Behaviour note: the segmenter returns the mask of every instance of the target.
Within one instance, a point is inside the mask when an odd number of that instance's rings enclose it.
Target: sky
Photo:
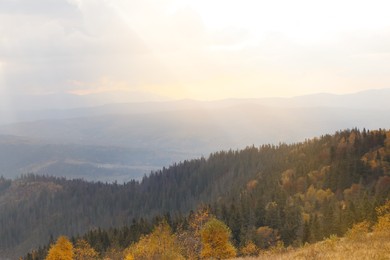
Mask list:
[[[131,100],[135,96],[141,100],[151,97],[160,97],[164,99],[178,99],[187,98],[203,100],[234,98],[287,97],[323,92],[339,94],[390,87],[390,1],[329,0],[325,1],[301,0],[256,0],[193,0],[0,0],[0,103],[10,103],[11,97],[23,95],[45,96],[49,95],[66,96],[116,95]]]

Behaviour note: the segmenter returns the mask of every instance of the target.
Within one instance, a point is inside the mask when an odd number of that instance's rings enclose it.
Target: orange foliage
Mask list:
[[[248,191],[252,191],[258,184],[258,181],[256,180],[252,180],[248,182],[246,186]]]

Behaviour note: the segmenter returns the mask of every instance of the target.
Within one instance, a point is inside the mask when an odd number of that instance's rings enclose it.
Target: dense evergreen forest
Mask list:
[[[47,176],[26,175],[14,180],[0,179],[0,255],[20,256],[35,248],[52,242],[60,235],[74,236],[74,241],[83,237],[101,256],[115,249],[123,250],[149,232],[164,218],[175,233],[189,230],[199,207],[203,205],[207,211],[229,227],[234,247],[243,248],[251,243],[260,248],[266,248],[280,242],[286,245],[298,246],[307,242],[315,242],[331,235],[343,235],[353,224],[363,220],[376,221],[376,208],[384,203],[390,196],[390,131],[380,130],[371,131],[354,129],[337,132],[333,135],[326,135],[295,144],[264,145],[260,147],[249,147],[240,151],[223,151],[212,154],[208,157],[179,163],[147,175],[140,182],[134,181],[123,184],[92,183],[81,180],[69,180]],[[47,251],[47,246],[30,255],[26,259],[42,259]]]

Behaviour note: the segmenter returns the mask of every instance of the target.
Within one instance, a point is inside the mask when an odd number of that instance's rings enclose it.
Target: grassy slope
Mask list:
[[[280,260],[289,259],[365,259],[369,260],[374,259],[390,259],[390,229],[384,231],[350,235],[343,238],[332,237],[320,242],[313,244],[306,244],[304,247],[287,249],[282,248],[278,249],[273,249],[260,253],[260,257],[239,258],[249,260],[262,259],[276,259]]]

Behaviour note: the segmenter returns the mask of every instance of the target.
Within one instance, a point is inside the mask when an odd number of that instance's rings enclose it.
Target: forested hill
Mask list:
[[[240,151],[223,151],[212,154],[207,158],[182,162],[152,173],[139,182],[133,181],[123,184],[92,183],[81,180],[70,180],[45,176],[27,175],[13,181],[0,178],[0,256],[19,256],[61,234],[70,236],[81,234],[93,229],[131,225],[134,218],[150,219],[154,216],[167,213],[178,218],[197,208],[201,204],[209,204],[214,214],[228,225],[232,231],[234,243],[237,247],[255,239],[255,232],[260,227],[268,227],[276,231],[285,244],[296,244],[315,241],[332,234],[342,234],[355,222],[365,219],[375,219],[375,207],[382,204],[389,197],[390,187],[390,132],[383,130],[370,131],[354,129],[343,131],[295,144],[265,145],[258,147],[249,147]]]

